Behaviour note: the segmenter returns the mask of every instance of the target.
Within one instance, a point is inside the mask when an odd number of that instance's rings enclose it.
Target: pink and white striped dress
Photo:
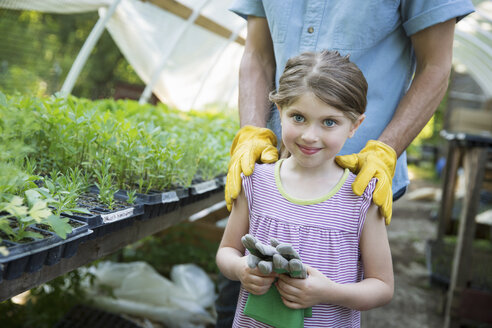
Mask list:
[[[358,196],[353,193],[351,185],[356,176],[347,170],[337,185],[325,196],[312,200],[300,200],[289,196],[282,187],[279,177],[279,170],[282,160],[274,164],[257,164],[251,177],[243,176],[243,187],[248,201],[250,220],[249,232],[263,243],[269,243],[270,237],[275,237],[281,242],[290,242],[299,254],[303,262],[317,269],[337,283],[353,283],[361,281],[363,277],[363,270],[360,258],[359,240],[367,211],[371,203],[376,180],[372,180],[362,196]],[[312,317],[304,319],[304,327],[360,327],[360,312],[332,304],[320,304],[312,307]],[[249,293],[241,288],[233,327],[270,327],[243,314],[243,310]]]

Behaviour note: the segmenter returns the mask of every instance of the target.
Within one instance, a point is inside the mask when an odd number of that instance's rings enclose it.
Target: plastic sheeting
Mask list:
[[[163,323],[170,328],[204,328],[208,325],[214,324],[216,320],[209,310],[214,306],[215,296],[215,285],[202,268],[192,264],[185,264],[174,266],[171,272],[171,280],[167,279],[159,274],[148,264],[144,262],[118,263],[110,262],[102,262],[88,269],[96,279],[86,287],[87,296],[93,300],[94,305],[111,312],[128,314],[146,318]],[[107,296],[105,291],[108,287],[112,290],[112,296]]]
[[[236,106],[239,63],[243,49],[241,45],[211,32],[197,25],[191,25],[178,41],[176,47],[170,50],[169,45],[174,43],[174,39],[185,25],[185,20],[150,3],[137,0],[122,0],[106,27],[117,45],[144,83],[149,84],[158,68],[163,68],[156,80],[153,91],[161,101],[183,110],[204,108],[209,104],[225,105],[231,107]],[[34,10],[55,13],[74,13],[98,10],[101,17],[113,1],[109,0],[0,0],[0,7],[12,9]],[[201,14],[231,31],[245,36],[245,21],[227,10],[230,0],[211,0],[203,9]],[[201,6],[204,0],[184,0],[179,2],[192,9]],[[162,57],[169,52],[168,60],[162,66]]]
[[[210,103],[226,103],[230,105],[236,104],[237,94],[237,83],[239,64],[242,52],[242,47],[193,24],[184,34],[173,50],[162,71],[153,91],[161,101],[171,104],[181,109],[201,108]],[[140,77],[146,83],[150,83],[153,74],[160,65],[162,56],[166,53],[168,45],[173,43],[173,37],[186,21],[151,4],[138,1],[123,0],[106,27],[124,55]],[[222,12],[218,6],[214,8],[223,15],[228,12],[224,5]],[[99,14],[103,15],[104,9],[101,9]],[[205,5],[204,14],[208,12]],[[215,21],[216,17],[208,17]],[[237,25],[231,27],[238,29]]]
[[[83,0],[79,1],[67,0],[0,0],[0,6],[8,9],[23,10],[33,10],[43,12],[67,14],[94,11],[98,10],[102,6],[109,6],[112,2],[112,0]]]
[[[486,98],[492,98],[492,1],[485,1],[476,5],[476,12],[469,15],[457,24],[455,33],[453,61],[458,71],[467,71],[479,85],[484,93]]]

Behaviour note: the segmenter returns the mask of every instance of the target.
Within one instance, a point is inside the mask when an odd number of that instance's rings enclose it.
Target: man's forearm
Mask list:
[[[276,65],[273,50],[273,46],[267,22],[265,18],[252,16],[248,16],[248,35],[243,56],[241,61],[239,75],[239,114],[241,127],[247,125],[251,125],[259,127],[266,127],[270,106],[270,102],[268,98],[269,92],[273,90],[274,86],[275,72]]]
[[[240,123],[241,127],[247,125],[251,125],[259,127],[266,127],[266,123],[268,118],[270,105],[271,103],[268,98],[269,92],[273,90],[274,86],[273,80],[274,78],[274,67],[268,67],[264,64],[262,64],[258,55],[253,53],[249,54],[244,53],[239,76],[239,109]]]
[[[451,67],[454,30],[456,21],[454,18],[427,28],[411,36],[412,43],[414,47],[417,63],[414,80],[406,95],[402,99],[391,121],[380,136],[379,140],[394,148],[398,156],[402,153],[425,126],[436,110],[446,91]]]
[[[381,135],[379,140],[392,147],[396,152],[398,157],[405,150],[425,126],[432,116],[437,108],[445,93],[448,85],[449,70],[441,67],[431,67],[425,68],[416,75],[411,87],[402,99],[394,116],[391,121]]]

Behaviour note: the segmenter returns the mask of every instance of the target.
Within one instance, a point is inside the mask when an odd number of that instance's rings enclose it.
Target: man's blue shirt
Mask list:
[[[402,97],[410,86],[415,67],[415,60],[410,36],[430,26],[455,18],[459,19],[474,11],[473,6],[469,0],[328,0],[235,0],[230,9],[245,18],[250,15],[267,18],[272,38],[277,68],[276,73],[276,85],[288,59],[304,51],[337,50],[343,55],[350,54],[351,61],[357,64],[366,77],[368,84],[368,104],[366,110],[366,118],[352,139],[348,139],[340,154],[358,153],[370,139],[377,139],[391,119]],[[398,159],[393,182],[393,193],[403,188],[409,183],[406,163],[406,156],[404,152]],[[280,137],[280,123],[276,109],[268,126]]]

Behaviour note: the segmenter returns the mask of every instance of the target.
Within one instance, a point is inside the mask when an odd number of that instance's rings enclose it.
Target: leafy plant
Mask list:
[[[57,171],[53,171],[49,177],[43,177],[42,180],[43,187],[37,188],[31,191],[30,192],[31,197],[45,200],[54,210],[55,215],[59,216],[63,213],[71,215],[74,213],[80,213],[91,214],[88,210],[77,206],[77,200],[82,192],[83,190],[83,184],[78,176],[74,173],[69,177],[63,175]]]
[[[134,204],[136,200],[136,190],[130,190],[132,191],[127,191],[127,203],[132,204]]]
[[[108,160],[104,160],[98,163],[100,165],[95,169],[95,173],[96,181],[95,183],[99,190],[98,199],[103,203],[108,206],[109,210],[113,208],[115,202],[114,195],[118,189],[114,185],[112,179],[112,174],[110,171],[111,164]]]
[[[40,223],[46,224],[52,228],[60,237],[65,238],[67,232],[71,232],[71,228],[68,223],[68,219],[62,218],[53,214],[51,210],[47,207],[47,202],[40,199],[35,195],[35,191],[31,189],[25,192],[27,203],[23,197],[16,196],[12,196],[10,200],[0,203],[0,212],[5,212],[9,214],[3,216],[0,224],[0,228],[12,241],[20,241],[26,238],[43,238],[41,234],[37,232],[28,229],[31,224]],[[12,225],[10,219],[15,219],[15,226]]]

